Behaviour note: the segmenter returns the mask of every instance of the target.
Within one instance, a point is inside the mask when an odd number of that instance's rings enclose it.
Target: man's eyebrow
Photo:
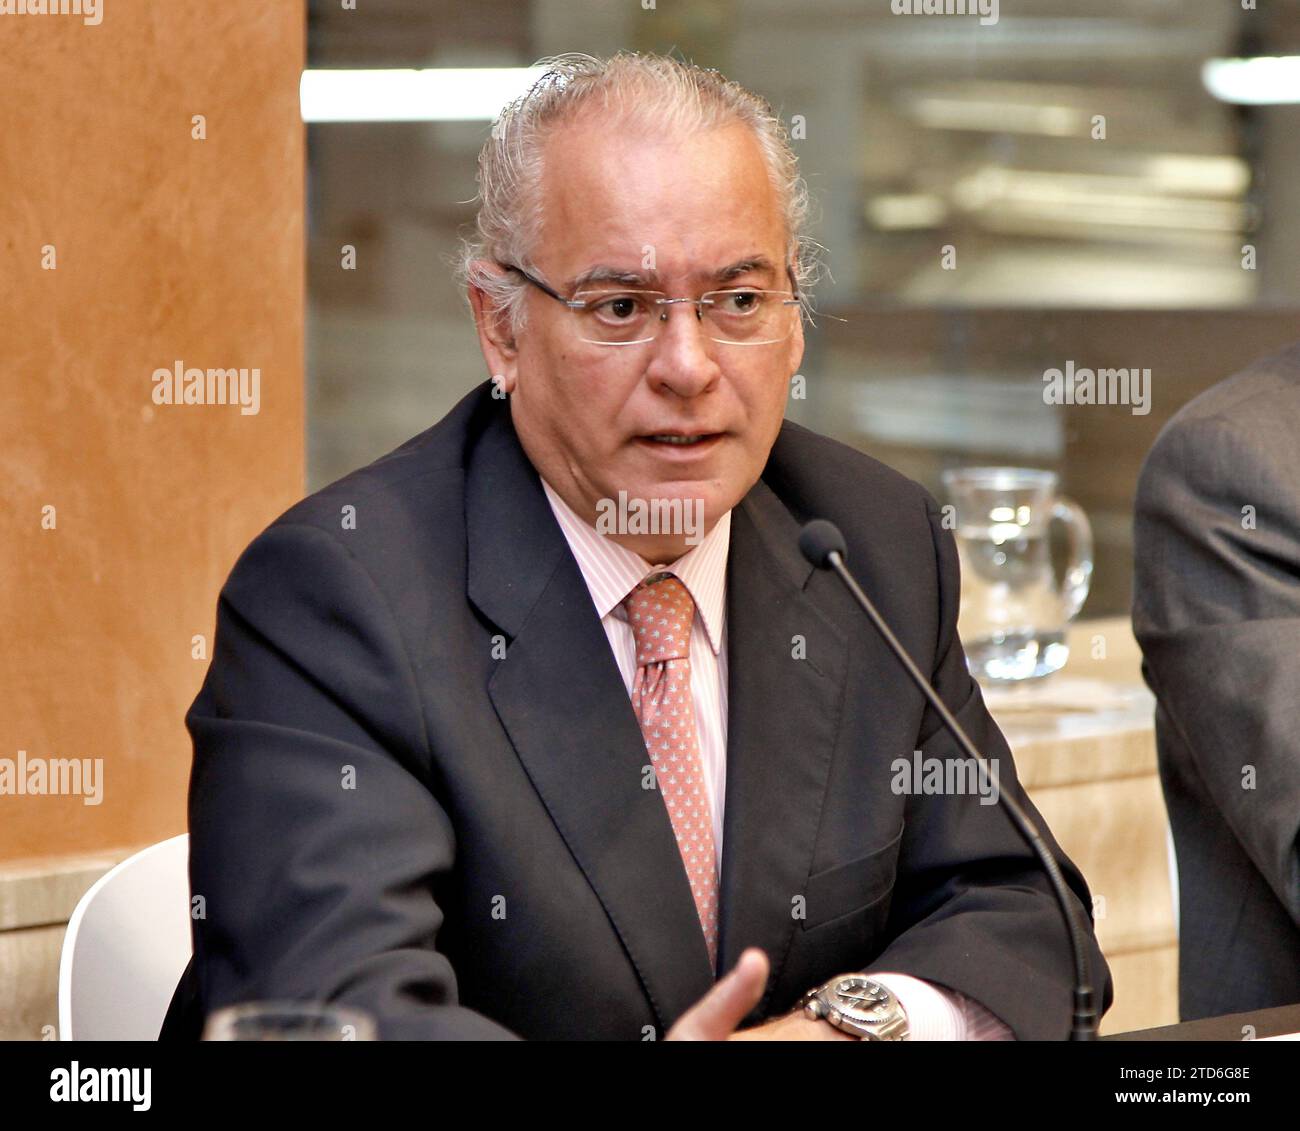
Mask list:
[[[639,272],[602,264],[587,269],[568,282],[569,291],[577,291],[596,283],[612,283],[620,285],[646,288],[659,285],[659,277],[657,271]],[[752,272],[764,272],[770,275],[775,274],[775,266],[767,256],[754,255],[745,257],[712,272],[706,270],[697,273],[697,277],[707,281],[726,282]]]
[[[657,273],[651,272],[644,274],[607,265],[596,265],[584,271],[569,281],[568,285],[571,290],[580,290],[594,283],[615,283],[627,286],[647,287],[658,279]]]
[[[773,275],[776,271],[775,265],[766,256],[758,255],[744,258],[717,271],[713,277],[715,281],[724,282],[749,273],[758,272]]]

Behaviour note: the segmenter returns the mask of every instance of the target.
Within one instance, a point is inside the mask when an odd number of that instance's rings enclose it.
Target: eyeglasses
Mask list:
[[[567,306],[574,314],[580,340],[598,345],[627,346],[654,341],[668,317],[667,307],[677,304],[694,305],[698,320],[707,324],[710,339],[723,344],[753,346],[778,343],[789,338],[795,325],[789,308],[802,305],[795,292],[750,288],[739,288],[707,292],[697,299],[668,297],[664,292],[636,289],[597,289],[577,291],[569,300],[519,267],[502,263],[504,268],[515,272],[546,294]]]

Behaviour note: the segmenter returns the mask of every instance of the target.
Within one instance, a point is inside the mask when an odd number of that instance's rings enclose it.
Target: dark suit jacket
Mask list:
[[[1180,919],[1180,1011],[1184,1020],[1300,1002],[1300,674],[1296,669],[1300,634],[1300,345],[1261,361],[1195,399],[1166,425],[1144,465],[1137,492],[1133,626],[1144,655],[1144,674],[1158,701],[1156,726],[1160,773],[1178,859]]]
[[[293,507],[245,550],[220,595],[213,663],[186,720],[195,743],[190,798],[191,889],[205,897],[206,917],[193,921],[194,957],[177,989],[162,1036],[194,1037],[205,1011],[240,1000],[301,997],[356,1004],[375,1014],[384,1038],[658,1038],[714,982],[691,894],[662,797],[643,786],[646,749],[624,685],[581,574],[512,427],[509,408],[485,382],[431,430]],[[1044,876],[1001,810],[973,798],[894,794],[890,762],[919,748],[943,758],[955,748],[836,579],[807,565],[796,545],[801,522],[822,515],[841,525],[857,575],[977,743],[1001,764],[1001,785],[1032,810],[966,664],[955,630],[959,585],[954,543],[923,489],[856,451],[785,422],[762,477],[733,512],[728,570],[729,722],[718,963],[725,973],[747,945],[762,946],[773,963],[769,989],[748,1024],[788,1010],[804,990],[838,973],[868,968],[906,972],[971,995],[1026,1038],[1064,1038],[1070,1013],[1071,962],[1066,933]],[[1109,972],[1090,934],[1097,998],[1110,1004]],[[1086,883],[1048,836],[1081,903],[1091,906]],[[355,530],[340,520],[355,507]]]

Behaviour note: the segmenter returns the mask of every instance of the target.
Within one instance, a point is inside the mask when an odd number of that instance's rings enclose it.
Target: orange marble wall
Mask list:
[[[102,759],[99,804],[84,779],[81,795],[0,795],[0,862],[148,843],[184,831],[190,749],[182,718],[206,671],[218,590],[241,548],[303,491],[303,131],[297,103],[305,30],[302,0],[207,2],[101,0],[98,25],[72,15],[0,15],[0,490],[0,779],[17,760]],[[247,368],[245,403],[155,404],[154,372],[184,368]]]

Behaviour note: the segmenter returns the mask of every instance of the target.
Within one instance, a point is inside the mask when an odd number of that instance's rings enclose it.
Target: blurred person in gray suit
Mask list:
[[[1258,362],[1191,401],[1167,423],[1143,466],[1136,499],[1134,629],[1144,655],[1143,674],[1157,698],[1156,731],[1160,773],[1177,855],[1180,918],[1179,1007],[1184,1020],[1300,1002],[1300,665],[1300,344]]]

